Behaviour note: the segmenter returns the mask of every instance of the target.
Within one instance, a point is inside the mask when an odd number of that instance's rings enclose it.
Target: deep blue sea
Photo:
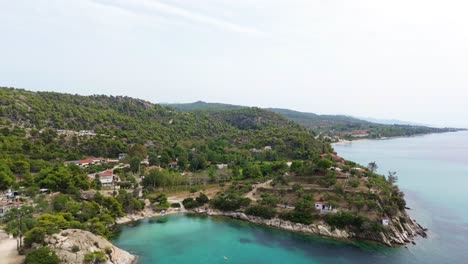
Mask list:
[[[389,171],[396,171],[399,178],[398,184],[406,194],[410,215],[425,227],[429,228],[429,238],[419,238],[416,245],[396,248],[387,248],[372,243],[360,242],[354,244],[338,242],[322,238],[300,235],[230,219],[182,215],[167,216],[164,223],[151,223],[144,221],[132,226],[124,226],[120,234],[113,242],[118,246],[140,256],[139,264],[168,263],[269,263],[291,264],[300,263],[468,263],[468,132],[457,132],[396,139],[355,141],[347,144],[340,144],[333,146],[340,156],[364,164],[374,161],[378,164],[380,173],[385,174]]]

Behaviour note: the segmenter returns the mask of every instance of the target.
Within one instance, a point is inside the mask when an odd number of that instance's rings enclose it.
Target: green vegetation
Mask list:
[[[54,252],[47,247],[42,247],[38,249],[31,252],[27,254],[26,259],[26,264],[59,264],[60,262],[58,257],[55,252]]]
[[[414,125],[386,124],[375,123],[352,117],[343,115],[319,115],[311,113],[301,112],[287,109],[267,108],[266,110],[271,111],[314,131],[330,135],[337,135],[349,139],[353,139],[353,135],[346,132],[359,131],[367,131],[368,135],[367,138],[393,137],[400,136],[408,136],[422,134],[447,132],[459,130],[452,128],[435,128],[431,127]],[[236,110],[247,108],[243,106],[213,103],[196,102],[185,104],[173,104],[169,105],[181,111],[186,112],[206,111],[211,112],[217,111]]]
[[[17,236],[20,232],[18,215],[22,215],[21,226],[26,247],[43,244],[45,237],[69,228],[83,229],[107,238],[112,235],[117,218],[144,210],[146,198],[156,212],[182,207],[179,203],[169,204],[167,194],[185,192],[198,195],[183,200],[182,204],[187,209],[209,206],[222,211],[237,211],[268,219],[276,217],[298,223],[309,224],[322,220],[334,227],[368,231],[379,230],[378,218],[383,215],[399,217],[406,204],[403,195],[396,184],[398,179],[394,173],[389,173],[388,177],[376,174],[377,165],[373,162],[367,169],[333,155],[331,145],[311,131],[273,112],[261,109],[229,107],[225,110],[180,112],[168,107],[126,97],[98,96],[83,96],[54,93],[31,92],[0,87],[0,190],[13,189],[21,193],[22,208],[12,208],[2,219],[7,232]],[[84,159],[88,157],[102,157],[114,160],[81,167],[64,161]],[[323,216],[313,205],[317,200],[344,211]],[[87,255],[87,263],[98,263],[106,260],[105,252],[95,252]],[[204,193],[208,187],[216,186],[218,192],[211,200]],[[112,171],[111,183],[102,180],[106,170]],[[116,160],[120,153],[128,154],[121,160]],[[79,130],[90,130],[95,132],[80,134]],[[258,185],[271,179],[271,185]]]
[[[104,252],[100,251],[97,251],[89,253],[86,254],[84,259],[85,263],[95,264],[102,263],[106,262],[107,258],[106,254]]]

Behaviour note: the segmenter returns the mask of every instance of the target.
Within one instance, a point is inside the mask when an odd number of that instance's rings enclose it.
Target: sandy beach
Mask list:
[[[0,264],[19,264],[24,263],[24,256],[19,256],[17,252],[17,243],[16,239],[12,238],[8,238],[10,237],[2,230],[0,230]]]

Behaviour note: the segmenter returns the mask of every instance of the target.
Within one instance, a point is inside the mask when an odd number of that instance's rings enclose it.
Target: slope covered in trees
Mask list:
[[[266,110],[279,114],[286,118],[314,131],[331,135],[349,136],[348,132],[365,130],[369,138],[391,137],[398,136],[408,136],[420,134],[436,133],[454,131],[458,130],[451,128],[436,128],[425,126],[394,124],[383,124],[371,122],[356,118],[344,115],[320,115],[312,113],[301,112],[288,109],[272,108],[267,108]],[[208,103],[200,102],[181,104],[170,104],[168,105],[180,111],[186,112],[203,111],[216,111],[234,109],[241,109],[245,106],[214,103]]]

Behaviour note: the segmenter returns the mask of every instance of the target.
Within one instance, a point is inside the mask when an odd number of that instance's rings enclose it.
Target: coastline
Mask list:
[[[468,129],[460,129],[455,131],[435,132],[422,134],[418,134],[406,136],[396,136],[390,137],[370,138],[360,138],[349,140],[341,140],[337,142],[333,142],[329,144],[334,145],[349,144],[353,142],[363,141],[372,140],[370,141],[377,140],[387,140],[403,138],[407,138],[420,137],[437,134],[452,133],[456,133],[461,132],[468,131]]]
[[[197,209],[193,210],[173,211],[163,214],[158,213],[131,215],[121,218],[117,225],[126,225],[156,216],[161,216],[177,214],[194,214],[212,216],[218,216],[242,220],[254,224],[266,226],[283,230],[295,233],[299,233],[309,235],[314,235],[341,241],[353,242],[357,240],[372,241],[388,247],[403,246],[409,244],[416,244],[415,239],[419,237],[427,238],[426,229],[420,225],[405,212],[403,215],[407,222],[401,222],[400,217],[394,217],[392,220],[392,225],[388,227],[387,232],[360,234],[355,233],[342,229],[334,228],[323,222],[316,224],[307,225],[288,221],[277,218],[267,219],[259,217],[247,215],[242,212],[225,212],[217,210],[207,209]]]

